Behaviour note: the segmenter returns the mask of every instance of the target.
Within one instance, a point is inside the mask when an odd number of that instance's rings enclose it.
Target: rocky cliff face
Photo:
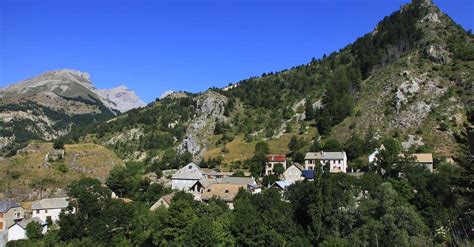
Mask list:
[[[226,122],[227,118],[224,114],[225,109],[228,99],[224,96],[212,90],[208,90],[196,98],[197,106],[197,114],[188,126],[186,130],[186,134],[184,139],[178,147],[178,151],[182,153],[186,151],[194,155],[195,161],[199,161],[201,159],[201,155],[205,150],[209,137],[213,135],[217,122]]]
[[[102,89],[98,90],[98,94],[114,103],[117,109],[118,110],[123,113],[129,110],[145,106],[147,104],[136,95],[134,91],[128,90],[127,86],[118,86],[120,87],[109,89]]]

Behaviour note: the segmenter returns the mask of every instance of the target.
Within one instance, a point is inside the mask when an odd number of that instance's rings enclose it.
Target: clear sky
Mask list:
[[[136,91],[139,96],[147,102],[154,100],[165,90],[201,91],[213,86],[221,87],[233,82],[267,72],[280,70],[308,62],[313,57],[319,58],[325,53],[336,51],[373,29],[379,20],[396,10],[409,0],[306,0],[271,1],[267,0],[162,1],[126,0],[0,0],[0,88],[14,82],[32,77],[48,70],[66,68],[89,72],[93,82],[99,89],[125,85]],[[434,0],[440,8],[466,29],[473,29],[474,0]]]

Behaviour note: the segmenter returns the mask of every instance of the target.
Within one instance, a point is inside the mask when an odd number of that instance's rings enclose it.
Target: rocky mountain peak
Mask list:
[[[122,112],[128,111],[128,110],[145,106],[146,104],[137,96],[135,92],[130,90],[126,86],[122,85],[116,88],[108,89],[104,89],[98,90],[99,95],[113,102],[116,106],[119,111]]]

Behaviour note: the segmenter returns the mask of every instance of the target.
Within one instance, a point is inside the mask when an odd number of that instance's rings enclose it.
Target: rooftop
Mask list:
[[[344,151],[338,152],[326,152],[322,151],[320,152],[308,152],[305,157],[305,160],[341,160],[345,158],[346,157],[346,153]]]
[[[235,198],[241,188],[246,189],[246,185],[238,184],[229,184],[215,183],[217,184],[212,184],[206,189],[204,191],[202,195],[202,200],[208,200],[214,197],[216,197],[223,200],[227,202],[232,202]]]
[[[268,155],[266,156],[268,161],[271,162],[285,162],[286,160],[286,156],[284,155]]]
[[[314,179],[315,177],[315,171],[313,170],[305,170],[302,172],[302,176],[306,178],[307,179]]]
[[[223,177],[218,183],[226,184],[230,184],[241,185],[255,184],[255,180],[251,177]]]
[[[36,217],[34,218],[24,220],[26,219],[24,219],[20,221],[19,221],[15,223],[24,229],[26,229],[27,225],[32,222],[36,222],[43,226],[47,224],[47,222],[42,221],[40,218]],[[12,226],[14,225],[10,226],[10,229]]]
[[[64,197],[65,198],[53,198],[43,199],[32,204],[32,210],[46,209],[50,209],[65,208],[69,206],[68,198]]]
[[[432,153],[416,153],[412,155],[415,157],[416,162],[423,163],[433,163],[433,158]]]
[[[173,174],[172,179],[181,179],[198,180],[202,178],[203,174],[202,170],[195,164],[192,162],[178,170],[177,172]]]
[[[277,181],[274,183],[274,187],[275,185],[283,189],[285,189],[291,185],[288,181]]]
[[[22,207],[14,201],[8,200],[3,200],[1,201],[0,202],[0,212],[4,213],[9,211],[11,208]]]

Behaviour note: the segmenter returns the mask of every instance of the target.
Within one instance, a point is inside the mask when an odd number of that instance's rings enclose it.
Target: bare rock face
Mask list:
[[[443,64],[449,63],[451,61],[450,54],[445,46],[439,45],[431,45],[426,48],[425,47],[424,53],[425,57],[436,63]]]
[[[409,71],[405,71],[400,75],[404,77],[404,79],[397,89],[395,96],[395,104],[396,114],[391,123],[391,127],[406,129],[412,127],[418,127],[424,120],[432,109],[438,106],[437,99],[445,93],[447,89],[441,86],[439,81],[431,79],[425,74],[417,74]]]
[[[130,90],[125,86],[118,86],[120,87],[109,89],[104,89],[98,90],[99,95],[106,98],[111,101],[115,104],[117,109],[121,112],[125,112],[132,109],[142,107],[147,104],[141,100],[135,93],[135,92]]]
[[[421,137],[409,134],[406,141],[402,142],[402,147],[403,147],[405,151],[407,151],[412,147],[419,147],[424,145],[423,138]]]
[[[202,153],[205,149],[206,144],[209,136],[213,134],[217,121],[227,121],[227,117],[224,116],[225,107],[228,101],[226,97],[212,90],[209,90],[197,97],[197,115],[190,123],[186,131],[186,136],[177,149],[179,153],[190,152],[195,157],[195,161],[200,160]]]

